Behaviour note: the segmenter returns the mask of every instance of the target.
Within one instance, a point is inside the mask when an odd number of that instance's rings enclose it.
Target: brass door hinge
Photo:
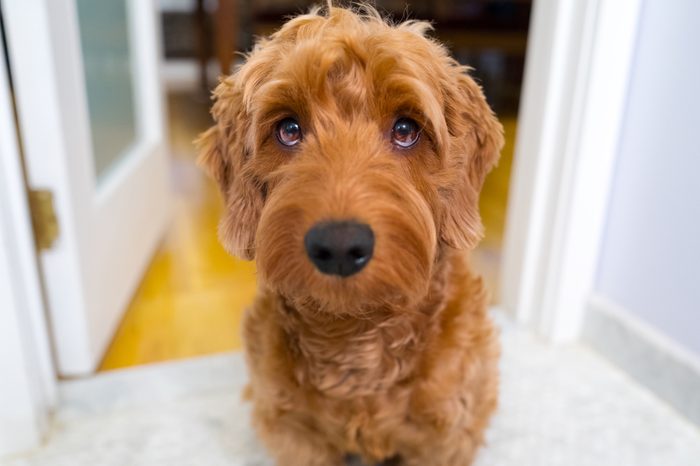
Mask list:
[[[53,195],[51,191],[42,189],[29,189],[29,201],[35,240],[36,246],[38,250],[47,250],[52,247],[59,235],[59,230],[58,223],[54,207]]]

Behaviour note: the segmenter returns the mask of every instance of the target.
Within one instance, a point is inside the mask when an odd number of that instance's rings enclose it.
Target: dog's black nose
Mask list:
[[[362,270],[372,257],[374,246],[374,234],[369,226],[351,221],[342,221],[338,222],[325,222],[317,224],[310,229],[305,236],[304,241],[307,255],[319,271],[325,274],[348,277]]]

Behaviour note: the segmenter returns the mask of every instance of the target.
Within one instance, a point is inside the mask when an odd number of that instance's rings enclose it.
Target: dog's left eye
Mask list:
[[[285,118],[278,123],[276,127],[276,135],[279,142],[284,145],[290,147],[299,143],[302,138],[302,132],[298,121],[293,118]]]
[[[414,145],[419,139],[421,130],[417,122],[409,118],[399,118],[395,123],[392,130],[392,142],[401,148],[408,148]]]

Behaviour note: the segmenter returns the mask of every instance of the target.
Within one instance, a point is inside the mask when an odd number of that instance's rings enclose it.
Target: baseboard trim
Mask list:
[[[700,362],[698,358],[644,322],[636,318],[621,306],[602,296],[594,294],[588,301],[587,310],[582,332],[582,340],[640,383],[645,386],[676,409],[679,413],[700,427]]]

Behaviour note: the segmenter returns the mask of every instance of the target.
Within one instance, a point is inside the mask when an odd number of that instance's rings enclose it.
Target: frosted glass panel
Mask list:
[[[131,50],[127,9],[127,0],[77,0],[78,15],[93,147],[93,155],[97,177],[101,176],[125,154],[126,150],[134,143],[136,136],[136,129]]]

